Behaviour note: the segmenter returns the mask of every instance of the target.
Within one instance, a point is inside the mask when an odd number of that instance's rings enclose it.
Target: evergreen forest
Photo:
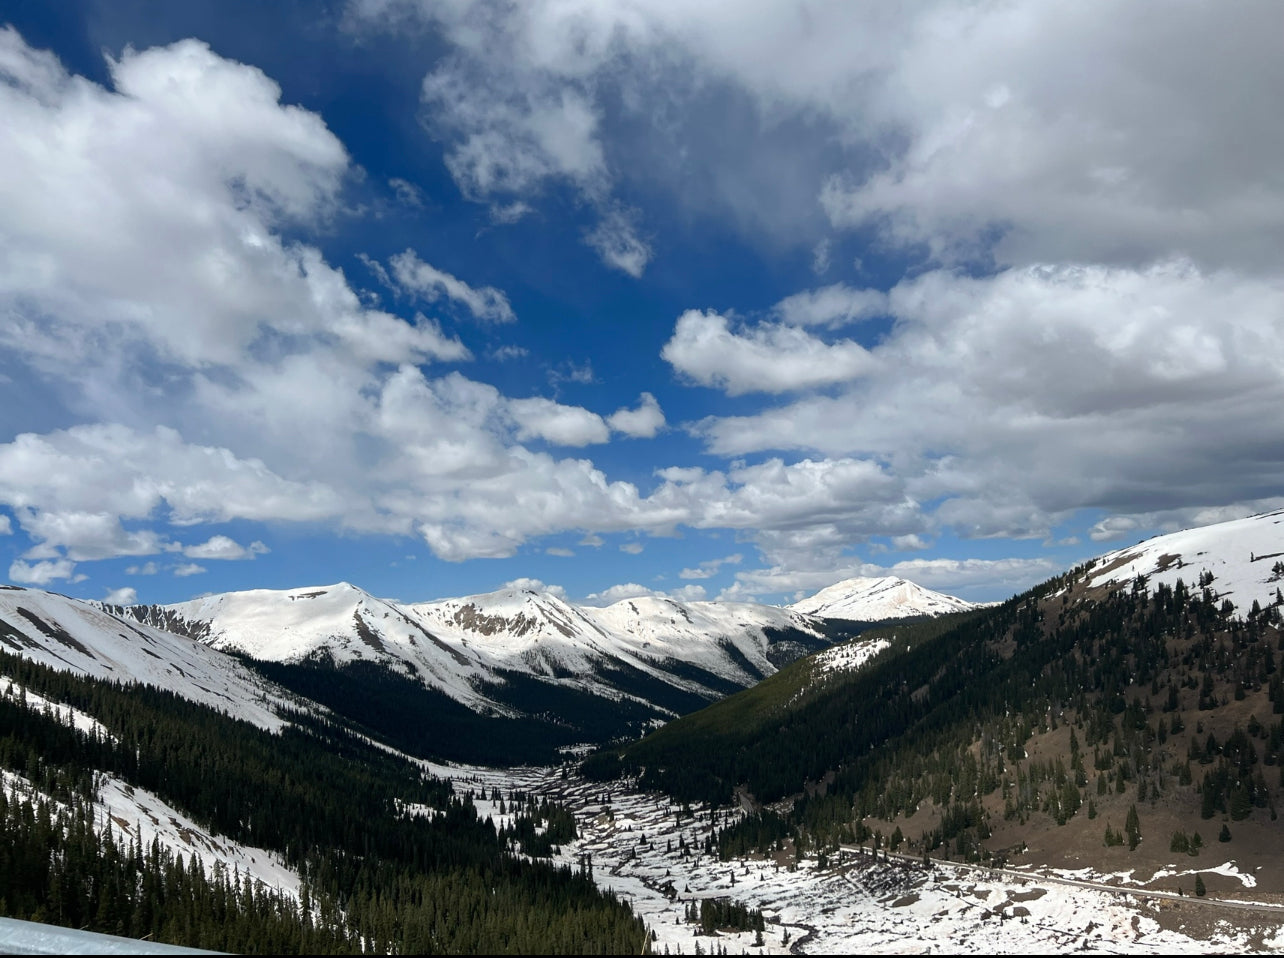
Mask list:
[[[12,680],[0,701],[0,768],[10,772],[0,796],[0,915],[177,944],[246,953],[634,953],[644,946],[645,927],[623,902],[597,888],[589,875],[536,858],[574,835],[574,819],[554,806],[523,804],[512,826],[501,831],[477,816],[471,796],[333,722],[300,711],[280,733],[271,733],[152,687],[83,678],[0,652],[0,674]],[[217,868],[207,871],[197,857],[139,841],[127,824],[98,821],[91,804],[105,774],[155,794],[212,833],[276,853],[304,878],[301,900]],[[25,701],[29,694],[94,715],[102,728],[83,732]]]

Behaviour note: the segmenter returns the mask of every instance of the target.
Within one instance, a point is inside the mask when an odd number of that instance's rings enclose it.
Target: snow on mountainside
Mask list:
[[[1198,589],[1201,577],[1213,576],[1208,586],[1221,598],[1231,600],[1238,614],[1247,615],[1255,599],[1264,608],[1275,602],[1277,592],[1284,587],[1284,509],[1272,512],[1185,530],[1152,538],[1136,545],[1112,552],[1095,560],[1088,582],[1094,586],[1110,584],[1130,585],[1138,576],[1144,576],[1151,588],[1160,583],[1173,586],[1179,578],[1191,589]]]
[[[140,620],[196,637],[216,649],[241,652],[257,659],[292,664],[323,657],[341,666],[354,661],[377,662],[403,675],[414,676],[472,709],[496,715],[520,715],[498,695],[507,675],[520,674],[610,699],[640,696],[618,684],[620,671],[710,700],[733,688],[747,687],[797,656],[830,644],[817,621],[789,610],[746,603],[683,603],[652,597],[625,600],[607,608],[579,607],[551,594],[519,589],[406,605],[374,597],[347,583],[281,591],[261,590],[216,595],[164,607],[135,607],[132,611]]]
[[[0,649],[58,669],[102,679],[139,682],[178,691],[187,698],[274,731],[285,723],[276,715],[276,705],[299,706],[293,697],[231,658],[190,639],[124,618],[95,604],[48,592],[0,585]]]
[[[977,608],[976,604],[926,589],[900,577],[889,576],[874,578],[857,577],[841,581],[786,608],[807,615],[856,621],[873,621],[921,615],[934,616]]]

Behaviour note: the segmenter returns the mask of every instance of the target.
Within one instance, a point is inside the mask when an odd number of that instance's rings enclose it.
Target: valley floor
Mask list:
[[[438,774],[450,775],[459,790],[475,789],[479,813],[501,819],[498,803],[481,796],[518,790],[557,799],[575,810],[580,838],[560,850],[559,859],[577,869],[591,863],[595,882],[627,899],[653,932],[652,952],[675,954],[836,954],[957,953],[963,948],[979,954],[1057,954],[1083,950],[1111,954],[1284,952],[1284,908],[1256,903],[1252,909],[1216,900],[1145,895],[1126,888],[1127,876],[1071,872],[1001,872],[951,863],[880,857],[854,848],[830,855],[823,865],[812,855],[795,862],[793,852],[724,862],[703,849],[710,830],[741,814],[735,809],[698,810],[692,816],[663,796],[602,787],[557,768],[496,769],[433,767]],[[684,921],[691,901],[726,896],[763,911],[767,927],[758,946],[755,932],[721,932],[713,937],[696,934],[700,926]],[[1229,862],[1203,869],[1238,878],[1246,891],[1253,883]]]

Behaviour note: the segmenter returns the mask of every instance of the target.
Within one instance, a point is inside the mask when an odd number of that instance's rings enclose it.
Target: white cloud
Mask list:
[[[722,193],[745,231],[808,217],[745,190],[747,164],[759,161],[838,222],[977,266],[966,273],[933,269],[885,294],[838,283],[785,298],[754,324],[692,310],[679,320],[665,356],[683,376],[734,393],[825,390],[752,415],[704,419],[696,428],[715,455],[800,454],[721,470],[661,468],[649,497],[581,459],[557,459],[522,442],[582,445],[663,426],[658,403],[600,415],[547,400],[511,400],[489,385],[422,368],[469,352],[434,322],[366,309],[344,276],[305,241],[341,208],[350,159],[319,116],[281,102],[279,87],[256,69],[220,58],[195,41],[119,57],[110,89],[70,75],[8,30],[0,34],[0,217],[0,349],[52,392],[61,421],[93,423],[0,444],[0,497],[36,543],[19,567],[38,576],[102,555],[140,555],[174,549],[172,525],[245,519],[321,522],[358,531],[416,533],[447,559],[510,554],[532,537],[569,530],[666,533],[681,525],[738,530],[782,567],[831,560],[873,535],[908,543],[948,523],[971,535],[1040,535],[1067,512],[1088,505],[1122,516],[1260,500],[1277,492],[1281,463],[1278,252],[1283,175],[1268,144],[1284,123],[1266,98],[1282,68],[1257,11],[1219,24],[1241,69],[1226,69],[1219,47],[1165,82],[1174,54],[1214,34],[1201,7],[1162,19],[1025,3],[963,8],[942,4],[872,15],[858,4],[814,8],[634,5],[433,5],[447,48],[425,90],[426,122],[443,141],[458,183],[502,220],[527,215],[550,185],[568,186],[593,223],[622,222],[616,265],[640,273],[649,256],[619,184],[646,163],[622,162],[612,132],[626,124],[667,147],[707,123],[708,137],[671,153],[690,190]],[[506,296],[426,265],[409,249],[400,259],[419,292],[496,323],[513,313]],[[752,118],[735,141],[712,110],[657,129],[696,100],[698,86]],[[869,348],[819,333],[884,314],[893,325]],[[837,166],[806,168],[776,158],[810,155],[806,140],[824,140]],[[773,136],[801,141],[787,151],[743,149]],[[591,366],[574,367],[559,380],[592,381]],[[825,252],[809,232],[798,249]],[[1033,43],[1064,29],[1065,44]]]
[[[516,201],[505,204],[493,204],[489,211],[491,221],[499,224],[510,224],[518,221],[530,213],[534,212],[534,208],[525,202]]]
[[[567,382],[585,385],[594,383],[596,379],[590,360],[585,360],[582,364],[578,364],[571,360],[564,360],[548,372],[549,381],[555,385]]]
[[[586,241],[599,255],[604,263],[622,271],[636,279],[641,277],[652,255],[651,247],[638,236],[635,222],[636,214],[630,211],[612,209],[603,215],[600,221],[586,236]]]
[[[424,205],[423,194],[419,187],[405,179],[397,177],[388,179],[388,184],[393,190],[399,202],[408,207],[415,209],[421,209]]]
[[[183,547],[183,554],[189,558],[207,560],[237,560],[252,559],[256,556],[270,551],[264,543],[256,540],[247,547],[241,545],[226,535],[215,535],[203,543]]]
[[[413,250],[408,249],[390,258],[392,275],[401,288],[432,303],[444,296],[450,301],[461,304],[478,320],[495,323],[511,323],[517,319],[505,294],[494,287],[475,288],[452,275],[423,262]]]
[[[113,590],[109,590],[103,599],[103,603],[109,605],[129,606],[137,603],[137,590],[131,587],[122,587]]]
[[[12,534],[12,528],[11,521],[8,515],[0,514],[0,535],[8,535]]]
[[[547,584],[538,578],[526,577],[519,577],[504,584],[502,588],[506,589],[530,591],[538,593],[545,593],[565,600],[567,596],[566,590],[561,585]]]
[[[879,224],[897,241],[928,244],[936,257],[967,256],[992,248],[1001,264],[1060,260],[1141,266],[1179,251],[1212,266],[1252,263],[1274,269],[1272,253],[1284,235],[1279,219],[1268,212],[1284,205],[1284,181],[1270,147],[1282,125],[1264,95],[1284,81],[1284,72],[1266,35],[1273,16],[1270,4],[1252,5],[1230,23],[1213,7],[1190,7],[1158,22],[1139,10],[1117,11],[1099,2],[1053,7],[1031,2],[967,8],[945,3],[921,12],[919,25],[889,50],[891,63],[868,85],[869,99],[851,104],[875,121],[856,128],[857,135],[872,140],[879,126],[896,132],[897,143],[876,173],[835,178],[822,197],[836,225]],[[1200,69],[1172,71],[1173,62],[1197,62]]]
[[[520,63],[500,61],[505,51],[492,50],[485,59],[463,56],[443,59],[423,80],[422,91],[430,131],[452,142],[444,157],[448,169],[463,194],[477,200],[533,194],[551,177],[563,177],[588,192],[599,192],[607,173],[597,130],[598,114],[587,94],[570,85],[521,86]]]
[[[511,344],[505,344],[494,349],[488,354],[490,359],[501,362],[522,358],[529,355],[529,350],[524,347]]]
[[[832,259],[832,241],[826,237],[815,244],[812,251],[812,272],[819,277],[829,270]]]
[[[59,549],[65,549],[68,557],[77,561],[97,560],[117,556],[134,556],[155,554],[169,549],[170,545],[161,535],[150,529],[125,530],[116,514],[105,512],[57,511],[24,511],[19,512],[22,529],[36,542],[25,555],[29,558],[53,558],[60,554]]]
[[[149,561],[141,565],[133,565],[126,567],[125,571],[127,575],[154,575],[159,572],[159,568],[156,562]]]
[[[1138,266],[1180,252],[1208,266],[1239,264],[1274,270],[1283,233],[1284,176],[1274,158],[1283,123],[1272,101],[1284,78],[1274,39],[1277,14],[1271,2],[1251,3],[1229,18],[1215,5],[1187,5],[1158,20],[1142,7],[1121,11],[1103,0],[1056,6],[1033,0],[981,5],[945,0],[883,9],[861,4],[789,4],[581,3],[533,0],[524,4],[353,2],[356,19],[401,30],[408,15],[428,22],[449,52],[435,58],[423,88],[427,124],[445,144],[449,166],[462,190],[480,199],[533,198],[548,181],[566,182],[597,203],[630,173],[653,188],[657,181],[690,206],[718,202],[729,220],[759,237],[807,226],[806,245],[816,248],[816,197],[836,225],[870,227],[895,243],[924,244],[932,257],[996,257],[1001,266],[1060,260]]]
[[[12,582],[28,585],[45,586],[58,579],[75,579],[75,563],[69,559],[61,558],[39,561],[32,564],[22,560],[14,560],[9,569],[9,577]]]
[[[641,554],[645,548],[643,543],[634,541],[625,543],[619,546],[620,551],[633,555]]]
[[[347,504],[332,490],[318,482],[294,483],[275,475],[259,461],[239,459],[227,449],[186,444],[175,430],[160,427],[150,433],[138,433],[122,426],[86,425],[38,436],[27,433],[0,447],[0,499],[15,509],[21,526],[38,544],[31,554],[47,558],[55,548],[65,548],[73,558],[98,559],[116,555],[146,555],[177,547],[152,530],[125,530],[120,519],[147,520],[164,506],[168,520],[181,524],[235,519],[319,519],[341,515]]]
[[[907,535],[893,536],[890,541],[892,548],[899,550],[922,550],[930,547],[930,542],[926,540],[921,536],[917,534],[905,534]]]
[[[546,554],[559,557],[573,557],[575,554],[573,550],[565,547],[549,547],[544,550]]]
[[[540,397],[509,400],[507,404],[508,413],[517,425],[517,439],[539,438],[554,444],[568,446],[581,446],[604,442],[609,439],[609,429],[605,421],[598,415],[580,407],[568,406]]]
[[[647,597],[671,598],[682,602],[703,601],[706,596],[706,590],[701,586],[692,584],[668,591],[655,590],[637,583],[620,583],[598,592],[588,595],[584,600],[585,604],[604,607],[630,598]]]
[[[726,317],[711,311],[688,310],[679,317],[672,337],[663,347],[661,355],[678,371],[697,383],[722,389],[731,395],[758,392],[780,393],[845,382],[871,372],[875,362],[868,350],[852,340],[842,340],[830,345],[797,327],[765,323],[735,331],[731,330]]]
[[[739,565],[744,557],[739,553],[702,562],[695,568],[683,568],[678,576],[683,579],[703,579],[710,578],[717,574],[723,565]]]
[[[186,577],[207,572],[206,568],[196,563],[185,563],[174,566],[173,571],[173,575],[177,577]]]
[[[1052,525],[1077,508],[1094,507],[1122,514],[1207,503],[1252,502],[1274,494],[1284,458],[1284,424],[1272,411],[1284,404],[1284,386],[1272,361],[1284,308],[1284,281],[1226,271],[1206,272],[1186,261],[1170,261],[1141,270],[1090,266],[1014,268],[983,279],[937,270],[899,284],[887,297],[895,327],[872,351],[871,371],[832,396],[810,396],[749,416],[705,419],[697,428],[715,454],[740,455],[766,450],[801,450],[833,456],[873,457],[893,465],[908,494],[918,502],[943,501],[935,516],[969,535],[1047,536]]]
[[[1135,518],[1124,516],[1108,516],[1097,522],[1089,531],[1089,537],[1094,542],[1107,541],[1132,532],[1138,528],[1139,524]]]
[[[757,597],[782,594],[802,598],[846,578],[865,577],[899,576],[927,588],[948,594],[1014,595],[1062,571],[1061,565],[1048,558],[1014,558],[994,559],[958,558],[925,558],[901,561],[888,566],[850,560],[833,565],[821,566],[816,565],[782,566],[737,572],[737,582],[718,597],[724,599],[750,600]]]
[[[665,425],[665,417],[655,397],[650,392],[644,392],[640,395],[638,406],[634,409],[621,408],[607,418],[606,422],[611,429],[633,438],[653,438]]]
[[[596,548],[600,547],[606,542],[602,537],[594,534],[587,534],[579,542],[580,545]]]
[[[887,295],[879,290],[852,288],[842,282],[817,289],[804,291],[789,296],[777,303],[774,310],[785,323],[792,325],[824,325],[832,327],[839,326],[884,314],[887,309]]]

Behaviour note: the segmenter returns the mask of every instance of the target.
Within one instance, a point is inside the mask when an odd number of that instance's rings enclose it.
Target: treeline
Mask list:
[[[510,834],[500,836],[490,822],[480,821],[470,800],[453,795],[450,783],[423,774],[413,765],[315,716],[294,715],[295,724],[274,734],[194,704],[164,690],[78,677],[0,652],[0,674],[10,676],[21,691],[0,698],[0,763],[72,809],[92,800],[95,772],[107,772],[159,796],[212,833],[276,852],[303,877],[315,926],[326,929],[336,949],[357,941],[367,952],[484,952],[613,953],[639,950],[646,932],[626,904],[598,891],[587,875],[515,857],[509,843],[524,844],[535,854],[536,819],[560,836],[566,833],[565,811],[547,807],[519,817]],[[26,691],[95,716],[104,731],[82,732],[25,703]],[[312,950],[313,940],[283,929],[247,951]],[[120,877],[121,882],[163,881],[167,862],[134,852],[129,860],[144,871]],[[91,929],[115,933],[123,920],[118,914],[109,922],[81,921]],[[170,943],[211,947],[195,930]],[[0,847],[16,847],[18,833],[5,829]],[[161,876],[139,877],[153,867]]]

